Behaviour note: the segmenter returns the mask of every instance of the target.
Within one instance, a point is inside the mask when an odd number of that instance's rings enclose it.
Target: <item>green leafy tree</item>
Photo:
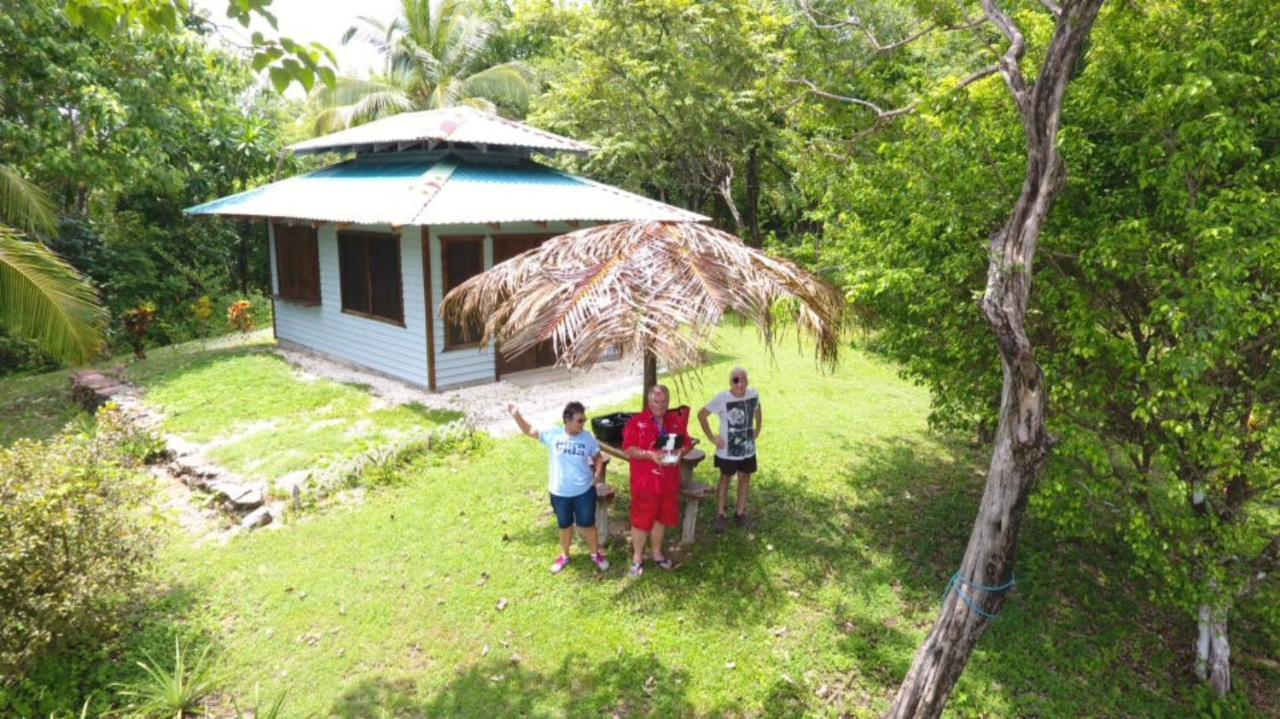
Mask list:
[[[762,242],[761,209],[767,175],[775,168],[785,98],[784,75],[791,58],[785,39],[791,19],[777,3],[760,0],[630,0],[625,2],[608,0],[585,7],[573,27],[556,41],[556,57],[548,63],[548,89],[538,98],[533,116],[535,123],[596,144],[601,150],[585,167],[591,175],[692,209],[709,211],[758,246]],[[554,4],[541,11],[559,12]],[[534,24],[527,14],[522,22]]]
[[[1280,399],[1276,373],[1278,207],[1276,42],[1268,31],[1278,18],[1271,3],[1157,3],[1117,7],[1099,24],[1088,60],[1068,96],[1060,142],[1072,178],[1049,222],[1036,270],[1036,305],[1026,329],[1053,395],[1047,426],[1058,442],[1032,506],[1071,535],[1099,542],[1122,537],[1139,572],[1151,578],[1160,602],[1180,609],[1199,627],[1194,640],[1198,670],[1220,694],[1230,686],[1228,619],[1262,628],[1243,640],[1273,647],[1279,622],[1274,579],[1280,552],[1274,409]],[[982,339],[987,330],[971,309],[989,261],[985,239],[1003,220],[991,196],[1016,194],[1025,164],[1020,130],[997,89],[986,83],[969,87],[967,103],[935,98],[889,131],[859,163],[839,169],[815,152],[803,158],[807,187],[821,202],[828,243],[819,249],[826,262],[843,266],[849,296],[876,331],[875,343],[934,391],[936,421],[990,438],[997,421],[999,358]]]
[[[285,141],[283,129],[296,114],[274,92],[253,90],[253,73],[242,58],[212,49],[197,30],[120,33],[106,40],[68,22],[59,4],[50,0],[21,0],[19,11],[0,15],[0,44],[6,48],[6,61],[0,68],[0,156],[13,158],[17,169],[49,192],[50,203],[61,217],[57,229],[47,234],[47,244],[94,282],[118,323],[125,310],[150,300],[158,309],[152,339],[163,344],[193,337],[199,328],[186,307],[204,293],[220,303],[267,288],[268,274],[264,225],[188,219],[180,209],[210,198],[247,189],[292,166],[276,160]],[[124,345],[128,334],[119,331],[113,337]]]
[[[409,110],[426,110],[462,105],[523,115],[533,88],[533,76],[525,64],[516,61],[484,64],[493,57],[486,48],[497,27],[479,4],[470,0],[401,0],[401,15],[389,22],[364,16],[344,34],[343,43],[356,39],[369,43],[385,58],[383,70],[372,78],[339,77],[332,87],[319,87],[310,100],[313,110],[307,124],[317,135]]]
[[[74,26],[83,28],[106,40],[137,28],[152,34],[175,33],[191,25],[206,26],[205,18],[194,12],[190,0],[65,0],[65,15]],[[295,81],[310,92],[318,79],[329,86],[335,85],[336,75],[333,66],[336,62],[331,50],[319,43],[302,44],[287,37],[269,38],[256,31],[251,36],[254,70],[267,69],[271,82],[279,92],[283,92]],[[278,21],[270,9],[271,0],[228,0],[225,15],[247,29],[254,17],[262,18],[275,30]]]

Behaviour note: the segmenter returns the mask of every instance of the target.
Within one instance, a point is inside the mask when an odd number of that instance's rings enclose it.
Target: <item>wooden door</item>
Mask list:
[[[554,365],[556,358],[551,341],[546,341],[534,348],[508,360],[501,353],[500,347],[497,362],[497,376]],[[535,248],[552,235],[508,235],[494,237],[494,265],[498,264],[528,250]]]

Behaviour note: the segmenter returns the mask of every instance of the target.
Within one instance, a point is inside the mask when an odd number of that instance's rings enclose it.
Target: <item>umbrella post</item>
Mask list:
[[[642,404],[641,410],[643,411],[647,406],[647,400],[649,392],[657,383],[657,359],[655,354],[651,350],[646,348],[644,351],[643,368],[643,392],[641,400]]]

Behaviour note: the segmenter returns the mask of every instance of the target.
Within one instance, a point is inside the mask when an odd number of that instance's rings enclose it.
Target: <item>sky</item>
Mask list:
[[[278,19],[278,31],[274,30],[264,21],[256,17],[249,29],[242,28],[239,23],[226,17],[227,0],[194,0],[193,4],[196,8],[208,11],[209,16],[221,29],[220,34],[232,42],[247,46],[252,31],[260,31],[267,37],[285,36],[299,42],[318,41],[330,48],[336,55],[340,74],[363,76],[380,64],[379,57],[367,43],[356,40],[345,46],[340,43],[342,34],[353,25],[358,16],[366,16],[388,21],[398,14],[400,5],[399,0],[273,0],[268,8]],[[287,94],[301,97],[302,91],[295,83]]]

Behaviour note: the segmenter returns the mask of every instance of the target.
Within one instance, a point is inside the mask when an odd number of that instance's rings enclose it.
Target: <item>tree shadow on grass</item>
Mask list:
[[[780,469],[765,468],[753,478],[750,506],[757,525],[752,529],[732,527],[722,535],[714,533],[715,496],[700,502],[696,543],[679,545],[680,526],[668,530],[667,550],[678,562],[677,570],[668,574],[648,563],[643,579],[619,584],[616,599],[630,611],[650,615],[676,609],[699,621],[710,621],[726,626],[770,626],[792,597],[833,582],[847,587],[851,594],[866,594],[890,586],[913,600],[937,597],[950,573],[945,568],[967,538],[968,526],[955,526],[954,517],[972,511],[960,505],[974,506],[981,485],[971,480],[970,458],[961,448],[944,456],[940,472],[936,445],[903,440],[890,448],[861,446],[851,453],[859,458],[839,473],[838,482],[815,488],[803,477],[782,478]],[[626,534],[629,528],[629,501],[622,476],[611,477],[622,489],[609,511],[614,534],[610,557],[624,569],[631,553]],[[553,546],[554,536],[549,524],[506,533],[507,540],[534,546]],[[702,469],[698,479],[715,487],[719,475]],[[879,497],[892,497],[895,501],[879,502]]]
[[[461,419],[465,418],[466,415],[462,412],[454,410],[441,409],[428,407],[418,402],[411,402],[400,406],[410,412],[435,425],[441,425]]]
[[[411,677],[366,677],[352,684],[330,708],[328,715],[349,719],[376,717],[411,719],[431,717],[471,717],[630,716],[691,716],[695,713],[687,695],[688,674],[682,670],[670,668],[655,656],[625,655],[601,663],[588,665],[565,658],[554,673],[541,673],[510,662],[491,659],[457,669],[457,677],[436,691],[422,691]]]
[[[1169,648],[1168,626],[1178,615],[1149,603],[1150,585],[1130,575],[1130,560],[1120,544],[1065,542],[1032,505],[1024,516],[1019,543],[1015,585],[998,618],[989,625],[948,707],[961,714],[1012,711],[1021,715],[1178,715],[1183,673]],[[837,606],[835,618],[843,635],[838,651],[856,660],[862,678],[889,698],[907,672],[920,642],[938,615],[943,594],[964,553],[985,483],[988,452],[956,443],[926,446],[918,442],[898,440],[890,447],[849,445],[842,452],[858,458],[840,473],[853,501],[837,502],[826,529],[813,538],[800,538],[802,557],[814,554],[805,544],[825,546],[835,557],[830,561],[838,581],[854,578],[860,587],[850,587],[851,602],[858,592],[890,589],[901,599],[904,614],[875,623],[841,618],[844,608]],[[845,545],[865,547],[879,558],[875,567],[856,567],[853,555],[840,552]],[[824,499],[806,496],[803,487],[791,487],[801,505],[823,507]],[[848,538],[829,541],[840,530]]]

